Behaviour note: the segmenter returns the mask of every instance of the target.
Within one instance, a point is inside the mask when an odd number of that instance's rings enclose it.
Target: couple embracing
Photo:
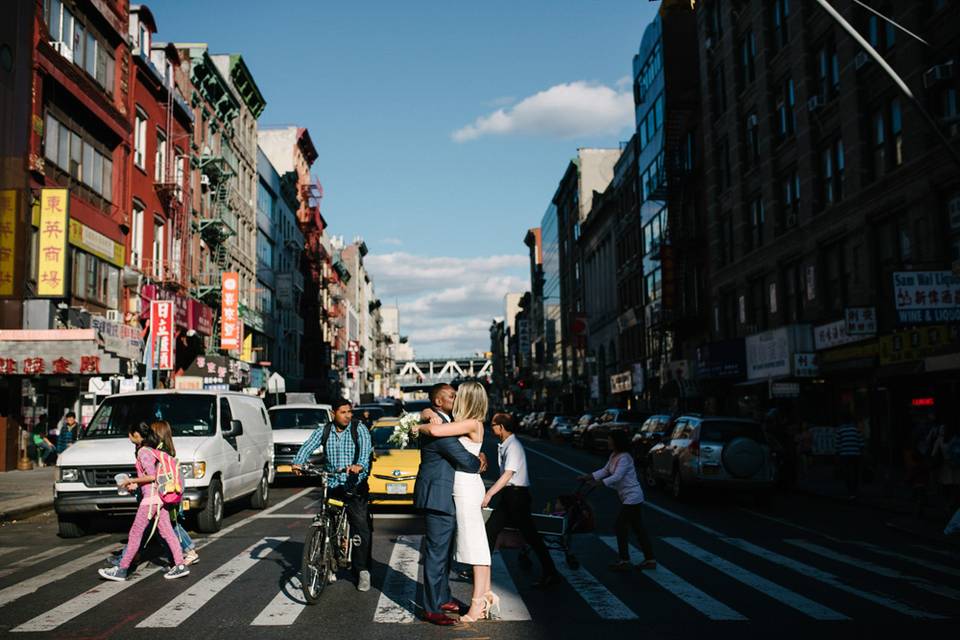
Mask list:
[[[473,593],[470,608],[459,620],[469,622],[497,617],[499,613],[499,597],[491,591],[491,555],[485,529],[482,506],[486,489],[480,475],[486,468],[486,459],[481,452],[488,401],[485,389],[477,382],[466,382],[456,390],[447,384],[436,385],[430,390],[431,409],[425,409],[421,417],[429,422],[419,427],[421,462],[415,487],[415,506],[425,512],[424,577],[424,618],[432,623],[444,626],[454,625],[457,621],[444,614],[460,612],[460,605],[452,598],[449,586],[450,554],[451,542],[456,531],[455,561],[473,566]]]

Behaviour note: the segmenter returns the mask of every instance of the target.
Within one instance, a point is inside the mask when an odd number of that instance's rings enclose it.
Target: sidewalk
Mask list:
[[[896,472],[885,478],[882,471],[870,482],[861,482],[857,499],[851,502],[848,498],[843,478],[837,477],[834,465],[825,464],[809,468],[803,478],[799,479],[793,491],[845,504],[853,504],[885,512],[888,516],[885,522],[886,526],[902,532],[936,541],[960,545],[960,540],[950,539],[943,535],[943,529],[952,514],[945,496],[935,493],[935,485],[923,496],[919,505],[904,481]]]
[[[38,468],[28,471],[14,471],[0,472],[0,522],[11,520],[38,511],[52,507],[53,501],[53,484],[57,467],[51,467]]]

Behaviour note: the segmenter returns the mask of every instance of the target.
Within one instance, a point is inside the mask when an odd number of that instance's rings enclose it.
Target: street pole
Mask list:
[[[833,8],[827,0],[815,0],[819,5],[842,27],[888,75],[922,115],[956,164],[960,167],[960,154],[951,144],[941,130],[937,122],[926,110],[920,101],[901,78],[875,49],[854,29],[850,23]]]

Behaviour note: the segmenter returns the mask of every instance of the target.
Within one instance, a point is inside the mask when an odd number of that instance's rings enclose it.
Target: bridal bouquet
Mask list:
[[[411,439],[418,437],[418,428],[421,422],[419,413],[405,413],[400,419],[398,424],[389,438],[388,443],[403,449],[409,448]]]

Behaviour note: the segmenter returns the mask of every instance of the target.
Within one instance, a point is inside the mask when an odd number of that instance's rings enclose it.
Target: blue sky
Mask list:
[[[215,53],[242,53],[267,101],[261,124],[296,124],[308,127],[320,154],[313,170],[325,187],[323,210],[332,233],[350,238],[362,234],[371,251],[367,262],[384,303],[400,302],[402,332],[410,335],[418,355],[460,354],[487,349],[490,318],[503,314],[503,294],[529,287],[523,237],[528,227],[537,226],[570,157],[581,146],[617,146],[632,130],[631,59],[659,3],[642,0],[597,1],[543,0],[467,2],[345,2],[236,0],[229,2],[166,0],[150,4],[159,24],[158,40],[208,42]]]

